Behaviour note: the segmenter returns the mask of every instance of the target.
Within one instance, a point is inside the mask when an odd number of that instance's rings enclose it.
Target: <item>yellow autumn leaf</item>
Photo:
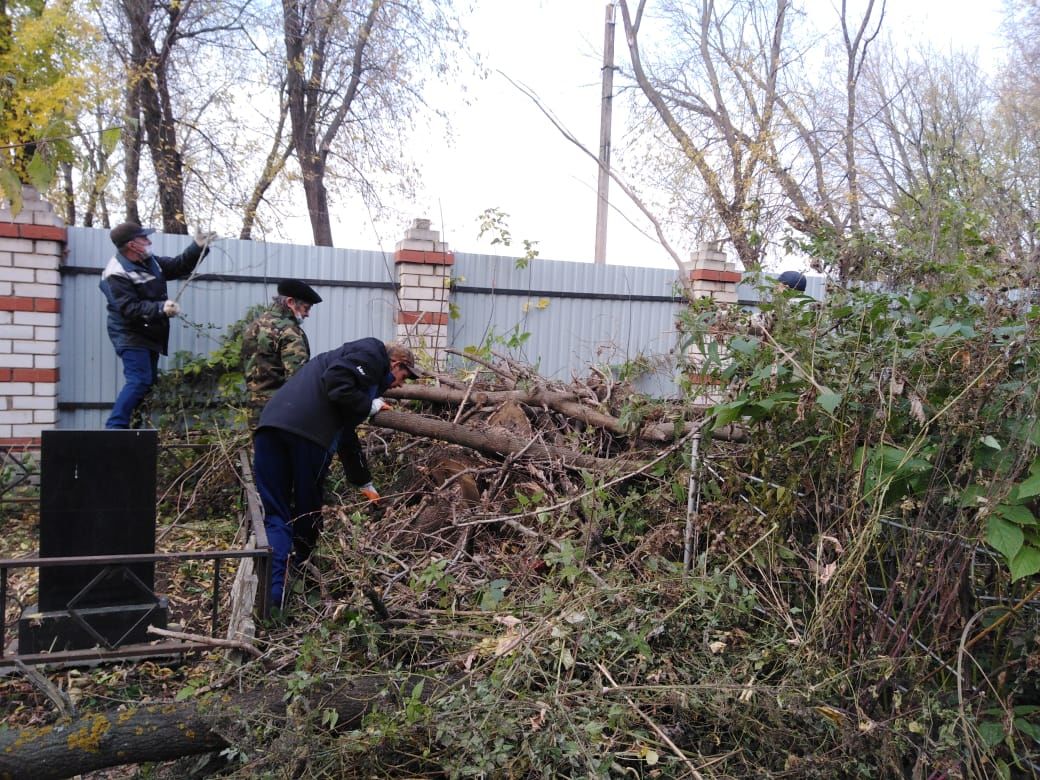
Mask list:
[[[839,726],[844,721],[845,715],[841,711],[827,705],[818,705],[813,709]]]

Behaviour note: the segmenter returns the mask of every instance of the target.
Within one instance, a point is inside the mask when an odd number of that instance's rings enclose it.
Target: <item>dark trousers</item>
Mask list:
[[[331,454],[319,445],[295,434],[280,429],[264,427],[258,430],[254,437],[254,479],[265,513],[265,526],[273,556],[271,568],[271,605],[280,606],[282,602],[286,571],[290,554],[295,552],[294,559],[301,562],[309,556],[315,545],[321,529],[321,511],[323,500],[323,484],[331,462]]]
[[[158,353],[143,347],[133,347],[119,350],[118,354],[122,362],[124,377],[124,385],[116,399],[113,409],[105,424],[106,429],[126,429],[130,427],[133,413],[154,384],[157,378]]]

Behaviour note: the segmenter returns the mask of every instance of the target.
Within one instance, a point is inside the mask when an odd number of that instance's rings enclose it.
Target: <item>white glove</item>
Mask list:
[[[383,409],[383,408],[388,406],[387,402],[380,398],[374,398],[371,404],[369,416],[373,416]]]
[[[163,305],[162,310],[165,315],[169,318],[175,317],[180,313],[181,309],[177,302],[168,299]]]
[[[209,245],[218,238],[218,234],[213,231],[206,231],[200,228],[195,230],[194,242],[200,247],[204,247]]]

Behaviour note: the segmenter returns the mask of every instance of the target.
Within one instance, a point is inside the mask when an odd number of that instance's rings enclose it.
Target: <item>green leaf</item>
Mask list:
[[[996,507],[994,511],[996,514],[1010,522],[1020,526],[1035,526],[1037,522],[1035,517],[1028,507],[1020,505],[1015,505],[1001,504]]]
[[[986,487],[976,484],[970,484],[964,488],[957,500],[956,506],[961,507],[981,506],[987,503],[988,490]]]
[[[994,514],[987,519],[986,543],[1000,551],[1011,562],[1022,548],[1024,537],[1022,530],[1017,526]]]
[[[1031,722],[1023,718],[1013,718],[1013,724],[1016,730],[1030,737],[1034,740],[1040,741],[1040,728]]]
[[[0,162],[0,190],[5,198],[9,201],[11,210],[12,216],[17,216],[22,209],[23,204],[22,195],[22,182],[13,170]]]
[[[991,435],[989,435],[982,437],[981,442],[985,446],[995,450],[1000,451],[1002,448],[999,442]]]
[[[495,610],[504,597],[505,591],[511,583],[509,579],[495,579],[489,583],[481,598],[480,608],[486,611]]]
[[[715,407],[715,419],[714,428],[719,428],[729,424],[735,420],[739,419],[742,415],[745,405],[745,401],[735,401]]]
[[[194,685],[188,685],[179,690],[175,697],[175,702],[181,702],[191,698],[195,695],[196,689]]]
[[[1030,576],[1040,571],[1040,550],[1024,544],[1011,561],[1010,566],[1012,581],[1016,581],[1024,577]]]
[[[842,400],[842,394],[830,392],[820,394],[815,401],[829,413],[833,414],[836,409],[840,404]]]
[[[117,127],[106,129],[101,134],[101,146],[105,157],[110,156],[115,150],[120,140],[122,129]]]
[[[752,355],[758,348],[761,342],[755,338],[734,337],[728,344],[729,350],[745,355]]]
[[[1018,485],[1017,496],[1020,500],[1040,494],[1040,474],[1034,472],[1031,476]]]
[[[998,721],[986,721],[979,724],[978,729],[979,734],[986,747],[991,748],[1001,743],[1005,736],[1005,731],[1002,723]]]
[[[52,185],[56,172],[56,161],[38,148],[33,155],[27,167],[27,174],[32,185],[40,192],[46,191]]]
[[[931,323],[928,330],[934,335],[941,339],[944,339],[956,333],[960,332],[961,326],[956,323],[951,324],[942,318],[936,318]]]

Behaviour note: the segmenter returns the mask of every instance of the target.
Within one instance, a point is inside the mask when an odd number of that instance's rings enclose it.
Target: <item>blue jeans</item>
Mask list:
[[[126,429],[130,427],[131,419],[134,411],[154,384],[157,377],[158,353],[142,347],[120,349],[117,353],[122,361],[125,383],[116,400],[112,411],[105,424],[105,429]]]
[[[254,480],[265,514],[264,523],[272,553],[271,568],[271,607],[281,607],[289,555],[295,551],[294,559],[301,562],[307,559],[317,542],[321,527],[321,511],[324,499],[323,484],[331,462],[331,454],[321,446],[295,434],[276,428],[262,427],[254,435]]]

